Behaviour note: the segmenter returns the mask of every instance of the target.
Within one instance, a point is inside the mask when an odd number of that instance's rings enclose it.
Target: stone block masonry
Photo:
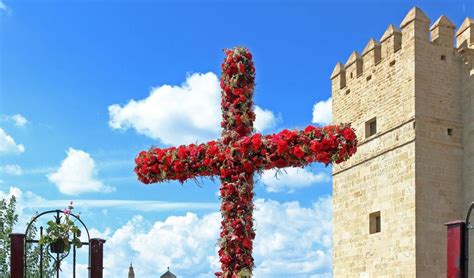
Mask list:
[[[361,53],[354,51],[345,64],[338,62],[331,76],[334,123],[352,122],[360,141],[358,151],[352,159],[333,167],[334,234],[333,267],[334,277],[446,277],[446,228],[443,224],[452,220],[464,218],[468,206],[474,199],[474,21],[468,17],[456,32],[454,24],[443,15],[431,25],[430,20],[420,9],[415,7],[409,11],[398,28],[390,24],[379,41],[371,38]],[[471,245],[474,255],[474,241]]]

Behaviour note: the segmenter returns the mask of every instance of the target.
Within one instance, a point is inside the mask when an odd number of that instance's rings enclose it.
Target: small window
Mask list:
[[[350,73],[350,78],[353,78],[353,72]]]
[[[345,94],[348,95],[350,93],[350,89],[346,90]]]
[[[370,74],[368,77],[367,75],[366,81],[370,81],[372,77]]]
[[[453,129],[452,128],[448,128],[447,130],[447,134],[450,136],[454,135],[453,134]]]
[[[366,132],[366,138],[370,137],[371,136],[376,134],[377,132],[377,125],[376,118],[374,118],[366,122],[365,126]]]
[[[394,66],[396,62],[395,60],[391,61],[389,64],[390,66]]]
[[[370,213],[369,216],[369,230],[370,234],[378,233],[381,232],[381,218],[380,211],[376,211],[378,212]]]
[[[441,59],[442,61],[446,61],[446,55],[441,55]]]

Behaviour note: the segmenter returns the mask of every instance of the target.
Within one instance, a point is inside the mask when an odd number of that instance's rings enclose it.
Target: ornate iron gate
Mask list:
[[[24,234],[10,234],[11,242],[11,278],[25,278],[28,267],[33,267],[27,265],[27,244],[39,244],[40,251],[39,266],[40,278],[49,278],[44,275],[44,261],[49,258],[44,258],[45,252],[52,261],[56,278],[60,278],[61,266],[61,262],[70,255],[72,249],[72,266],[73,278],[76,278],[76,247],[70,240],[71,247],[66,251],[59,252],[55,250],[51,250],[51,245],[41,243],[39,239],[31,238],[26,238],[38,219],[44,215],[53,214],[55,223],[59,224],[62,217],[65,217],[66,212],[59,210],[50,210],[37,215],[28,224]],[[88,273],[90,278],[103,278],[103,245],[106,240],[96,238],[91,239],[87,226],[84,223],[78,216],[72,213],[67,213],[67,215],[73,217],[75,221],[81,224],[85,231],[87,238],[87,242],[81,242],[83,246],[88,246]],[[44,234],[44,228],[40,225],[40,239]],[[73,233],[73,242],[76,238],[76,233]]]

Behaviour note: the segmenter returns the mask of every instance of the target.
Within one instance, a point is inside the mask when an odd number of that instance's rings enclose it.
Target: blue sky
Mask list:
[[[141,278],[159,274],[169,265],[180,277],[207,277],[216,270],[214,245],[218,227],[218,182],[203,180],[200,185],[190,182],[184,184],[174,183],[145,186],[137,181],[133,172],[134,158],[138,152],[151,146],[168,147],[167,142],[186,143],[217,137],[219,132],[219,92],[213,87],[219,75],[224,49],[243,44],[252,51],[257,71],[255,103],[260,108],[257,118],[259,130],[265,134],[285,128],[300,128],[312,123],[325,124],[330,113],[330,74],[337,61],[345,62],[353,50],[361,51],[371,37],[379,39],[389,24],[398,25],[412,6],[419,6],[434,21],[443,13],[458,27],[466,16],[474,16],[474,3],[469,1],[239,1],[16,1],[2,0],[0,7],[0,195],[20,194],[22,214],[28,215],[35,211],[66,206],[69,200],[75,201],[89,227],[108,240],[106,252],[121,255],[105,258],[110,277],[125,275],[129,262],[133,261]],[[276,180],[271,172],[262,175],[256,185],[259,232],[274,242],[270,244],[262,239],[256,241],[257,277],[288,277],[297,268],[296,277],[331,276],[331,187],[330,168],[314,165],[305,170],[290,169]],[[149,251],[142,242],[155,242]],[[174,250],[179,256],[168,254],[163,249]],[[155,254],[157,249],[165,255]]]

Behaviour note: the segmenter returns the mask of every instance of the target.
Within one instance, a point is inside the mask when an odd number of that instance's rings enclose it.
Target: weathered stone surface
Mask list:
[[[474,71],[472,67],[474,59],[474,44],[465,44],[466,48],[456,48],[453,44],[454,37],[448,44],[452,29],[447,18],[442,18],[432,27],[437,31],[436,41],[430,40],[429,19],[421,10],[414,7],[405,18],[401,33],[392,25],[381,39],[382,55],[375,60],[373,56],[363,57],[362,71],[351,77],[349,68],[338,70],[338,77],[332,79],[333,118],[334,123],[352,122],[360,141],[358,152],[348,161],[333,167],[334,234],[333,243],[334,277],[446,277],[446,228],[443,224],[450,221],[463,218],[468,204],[474,200]],[[380,210],[381,232],[369,234],[369,214]],[[376,134],[366,138],[366,123],[375,117],[377,125]],[[462,33],[463,41],[472,41],[469,22],[464,24],[468,31]],[[363,54],[369,53],[377,42],[371,40]],[[438,32],[441,26],[451,30]]]

